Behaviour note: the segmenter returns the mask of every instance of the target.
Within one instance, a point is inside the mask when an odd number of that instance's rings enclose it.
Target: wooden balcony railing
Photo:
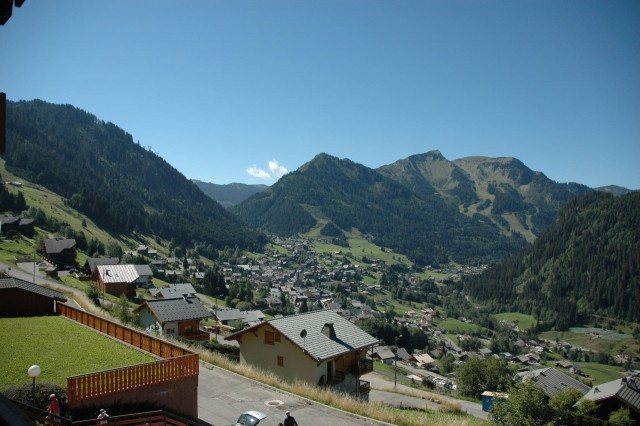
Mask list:
[[[106,319],[93,315],[63,304],[59,304],[58,309],[61,314],[75,321],[95,329],[124,342],[165,359],[159,361],[120,368],[71,377],[67,378],[67,399],[70,406],[78,402],[161,383],[175,382],[199,376],[199,359],[198,355],[184,348],[156,338]]]

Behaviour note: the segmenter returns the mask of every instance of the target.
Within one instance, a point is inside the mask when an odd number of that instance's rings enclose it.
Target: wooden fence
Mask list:
[[[67,399],[70,407],[79,402],[154,385],[165,383],[176,382],[197,377],[199,373],[199,358],[197,354],[180,347],[111,321],[88,313],[66,305],[58,304],[58,309],[61,314],[71,319],[131,345],[156,355],[164,359],[159,361],[71,377],[67,378]]]

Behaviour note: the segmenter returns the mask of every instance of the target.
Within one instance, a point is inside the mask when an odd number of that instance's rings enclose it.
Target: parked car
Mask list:
[[[258,424],[262,420],[267,417],[264,413],[257,411],[246,411],[240,415],[237,421],[234,425],[228,425],[231,426],[254,426]]]

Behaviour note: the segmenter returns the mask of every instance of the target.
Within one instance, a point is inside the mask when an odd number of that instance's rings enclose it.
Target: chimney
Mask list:
[[[321,332],[326,336],[331,339],[335,339],[336,335],[333,323],[329,322],[330,323],[325,323],[323,327]]]

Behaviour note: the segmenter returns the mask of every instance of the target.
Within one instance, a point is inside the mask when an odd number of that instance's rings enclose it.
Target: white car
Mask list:
[[[258,424],[262,420],[267,417],[264,413],[257,411],[247,411],[242,413],[235,424],[229,426],[254,426]]]

